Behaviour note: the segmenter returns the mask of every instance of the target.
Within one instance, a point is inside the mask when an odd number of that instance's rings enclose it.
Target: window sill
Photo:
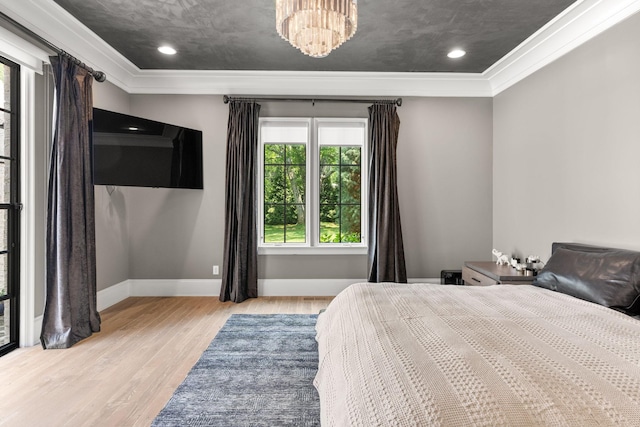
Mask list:
[[[330,247],[319,247],[301,246],[295,247],[273,246],[264,246],[258,248],[258,255],[367,255],[367,246],[352,246]]]

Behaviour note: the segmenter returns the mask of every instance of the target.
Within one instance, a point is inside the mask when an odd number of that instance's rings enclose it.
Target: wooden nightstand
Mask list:
[[[518,285],[530,285],[533,281],[535,276],[528,276],[507,265],[498,265],[494,262],[466,262],[462,271],[462,278],[465,284],[471,286],[485,286],[501,284]]]

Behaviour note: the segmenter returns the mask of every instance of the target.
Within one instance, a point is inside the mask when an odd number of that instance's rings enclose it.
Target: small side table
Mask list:
[[[508,265],[498,265],[494,262],[466,262],[462,271],[462,278],[466,286],[512,285],[529,285],[534,281],[534,276],[527,275]]]

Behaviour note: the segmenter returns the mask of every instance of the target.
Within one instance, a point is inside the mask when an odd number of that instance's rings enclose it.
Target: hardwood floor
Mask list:
[[[331,297],[276,297],[251,299],[240,304],[222,303],[215,297],[187,297],[155,298],[130,298],[117,304],[102,312],[102,331],[68,349],[62,350],[43,350],[39,346],[15,350],[0,359],[0,426],[148,426],[163,407],[213,338],[232,313],[317,313],[330,302]]]

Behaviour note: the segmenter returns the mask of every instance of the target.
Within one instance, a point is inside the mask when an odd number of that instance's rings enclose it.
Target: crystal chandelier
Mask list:
[[[319,58],[327,56],[330,52],[352,37],[357,28],[357,0],[276,0],[276,26],[278,34],[303,53],[312,57]]]

